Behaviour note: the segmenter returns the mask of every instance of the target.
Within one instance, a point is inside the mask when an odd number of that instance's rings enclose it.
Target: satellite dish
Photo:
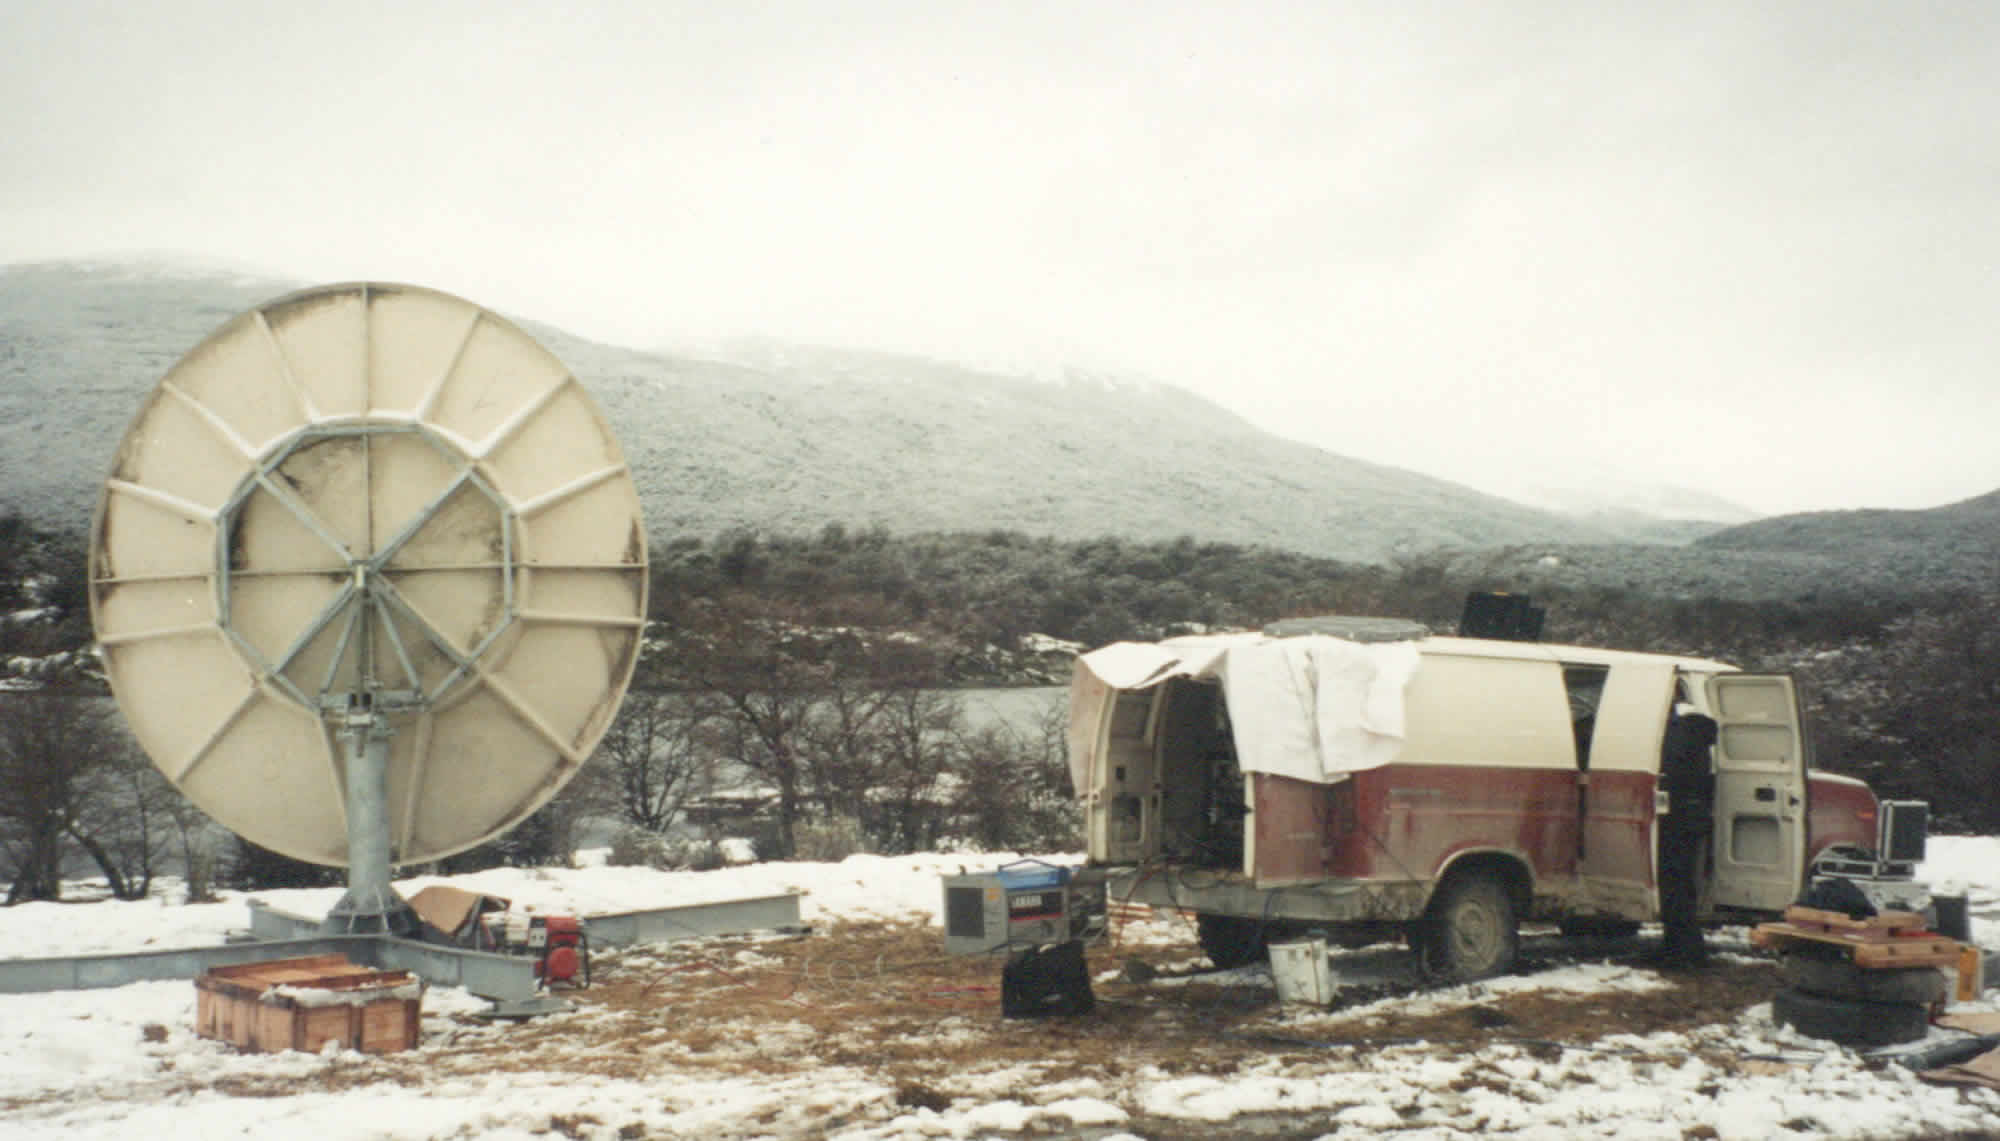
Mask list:
[[[613,434],[581,383],[550,353],[510,322],[453,295],[405,285],[343,284],[296,292],[236,317],[181,359],[160,382],[125,435],[96,511],[91,544],[90,603],[107,674],[120,707],[154,764],[193,801],[240,836],[298,859],[350,868],[350,897],[361,877],[387,890],[388,864],[431,860],[471,847],[515,825],[550,798],[589,756],[616,713],[636,662],[647,603],[646,540],[636,491]]]

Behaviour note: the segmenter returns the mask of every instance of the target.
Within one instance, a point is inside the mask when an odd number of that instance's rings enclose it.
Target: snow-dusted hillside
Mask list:
[[[1349,459],[1263,433],[1222,408],[1174,387],[1084,375],[1031,379],[882,354],[765,348],[732,361],[623,349],[586,341],[524,320],[578,374],[612,417],[639,483],[653,536],[710,535],[734,526],[805,533],[833,521],[900,532],[1007,529],[1068,539],[1104,535],[1160,540],[1181,535],[1368,561],[1431,547],[1602,540],[1602,530],[1422,475]],[[183,353],[231,316],[291,286],[163,266],[51,263],[0,268],[0,509],[17,508],[50,525],[77,526],[86,520],[113,450],[144,394]]]

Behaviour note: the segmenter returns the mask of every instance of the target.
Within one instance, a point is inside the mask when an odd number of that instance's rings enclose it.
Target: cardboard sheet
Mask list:
[[[426,924],[448,935],[459,936],[476,915],[491,911],[506,911],[509,906],[508,901],[448,885],[436,884],[416,892],[408,901],[411,907]]]

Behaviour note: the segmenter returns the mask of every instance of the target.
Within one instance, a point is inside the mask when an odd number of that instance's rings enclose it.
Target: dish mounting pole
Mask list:
[[[398,723],[427,705],[421,693],[386,689],[376,680],[370,651],[375,642],[372,628],[376,612],[375,578],[368,563],[356,563],[354,574],[359,596],[361,678],[356,690],[323,698],[323,705],[343,744],[346,775],[344,800],[348,839],[348,889],[327,915],[321,930],[329,934],[385,934],[418,938],[422,927],[418,916],[393,887],[393,847],[388,800],[388,775],[392,740]],[[386,633],[395,642],[393,625]]]
[[[421,923],[408,903],[395,891],[392,881],[392,851],[387,786],[391,741],[394,731],[390,718],[376,711],[372,693],[349,694],[348,710],[342,715],[339,734],[345,744],[345,804],[348,828],[348,885],[345,893],[328,914],[322,929],[329,934],[375,934],[416,935]]]

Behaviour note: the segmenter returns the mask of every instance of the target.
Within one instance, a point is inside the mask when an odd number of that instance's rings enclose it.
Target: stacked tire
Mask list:
[[[1935,968],[1865,968],[1858,965],[1840,948],[1801,947],[1788,950],[1779,959],[1780,974],[1787,985],[1773,1000],[1774,1019],[1806,1035],[1852,1046],[1879,1047],[1919,1040],[1928,1033],[1932,1008],[1946,998],[1946,977]]]

